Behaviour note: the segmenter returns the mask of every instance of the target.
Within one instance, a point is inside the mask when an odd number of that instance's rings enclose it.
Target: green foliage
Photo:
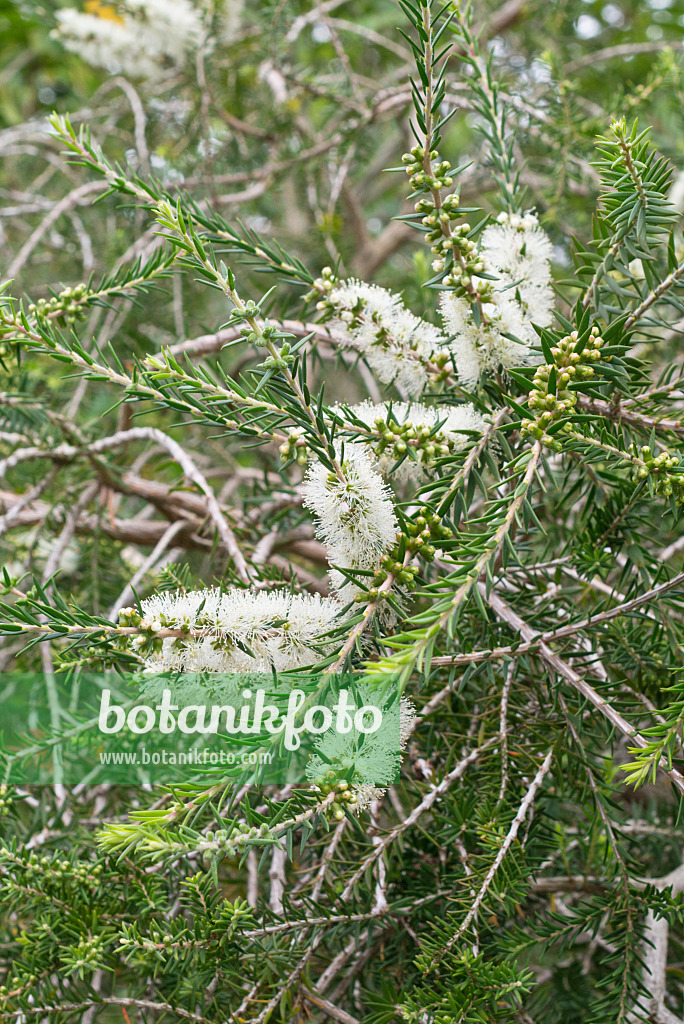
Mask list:
[[[319,661],[296,670],[302,686],[351,667],[373,686],[402,690],[417,706],[398,782],[352,809],[338,775],[318,786],[258,787],[246,769],[166,789],[0,788],[0,1018],[9,1021],[252,1024],[313,1021],[434,1024],[672,1021],[681,1016],[684,576],[680,519],[684,498],[681,334],[683,262],[681,213],[681,4],[443,5],[402,0],[398,3],[257,4],[232,33],[150,80],[112,76],[65,52],[51,33],[55,12],[36,3],[0,5],[12,74],[0,73],[0,110],[6,154],[1,187],[8,282],[0,299],[0,395],[1,695],[11,667],[45,673],[47,702],[53,670],[136,669],[165,639],[139,606],[151,594],[219,588],[325,593],[328,556],[302,503],[302,479],[312,464],[343,483],[358,450],[386,462],[396,531],[372,564],[341,564],[340,616],[318,643]],[[483,262],[485,231],[535,208],[553,244],[556,319],[537,329],[527,360],[498,365],[469,385],[456,372],[459,331],[435,353],[407,346],[424,388],[413,393],[373,373],[373,354],[347,346],[343,332],[367,324],[361,300],[344,321],[331,294],[346,279],[385,283],[431,326],[442,293],[462,301],[477,330],[495,329],[497,276]],[[408,397],[439,409],[434,425],[416,429],[398,413]],[[442,433],[466,401],[485,425],[451,437]],[[394,342],[378,313],[368,327],[383,352]],[[388,404],[369,422],[356,407],[367,394]]]

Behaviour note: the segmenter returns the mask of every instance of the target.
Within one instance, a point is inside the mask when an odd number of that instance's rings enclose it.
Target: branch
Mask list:
[[[647,740],[581,677],[542,641],[539,646],[541,658],[586,699],[620,732],[628,738],[637,746],[644,749],[650,746]],[[479,584],[480,592],[496,614],[510,625],[528,641],[536,637],[534,631],[494,590],[488,596],[484,586]],[[669,766],[664,756],[659,759],[659,767],[680,793],[684,795],[684,775],[675,768]]]
[[[520,827],[524,821],[533,802],[538,789],[551,766],[553,751],[549,750],[542,764],[538,770],[520,805],[507,834],[497,854],[467,915],[458,929],[445,945],[432,959],[429,965],[429,969],[433,969],[443,958],[462,936],[474,919],[482,903],[498,869],[510,847],[516,838]]]

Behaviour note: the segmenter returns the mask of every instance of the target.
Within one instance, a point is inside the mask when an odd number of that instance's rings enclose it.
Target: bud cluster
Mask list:
[[[431,358],[431,363],[437,369],[430,374],[430,380],[433,386],[452,377],[455,373],[453,357],[448,349],[434,352]]]
[[[25,974],[19,970],[13,975],[13,986],[12,993],[15,997],[17,993],[22,991],[30,985],[35,984],[38,980],[38,976],[33,973],[29,973]],[[10,994],[10,988],[5,984],[0,987],[0,1000],[5,1000]]]
[[[340,822],[345,816],[344,806],[354,807],[357,801],[357,796],[346,779],[339,779],[335,771],[331,770],[324,775],[318,776],[314,781],[313,789],[324,798],[334,792],[335,796],[333,801],[327,810],[328,817]]]
[[[259,368],[267,370],[283,370],[288,368],[294,362],[296,357],[291,351],[291,346],[288,341],[284,341],[279,351],[269,356],[259,365]],[[255,333],[254,335],[254,342],[259,341]],[[252,334],[247,340],[251,340]]]
[[[384,555],[367,591],[357,594],[354,599],[357,603],[374,602],[385,597],[385,592],[379,589],[390,575],[410,593],[417,588],[416,578],[419,572],[419,566],[401,562],[400,548],[402,547],[410,553],[418,556],[431,563],[434,559],[436,554],[435,542],[441,543],[454,535],[449,528],[443,525],[439,515],[423,507],[416,518],[407,524],[406,535],[401,533],[397,534],[397,543]]]
[[[31,303],[28,308],[30,313],[40,319],[50,318],[56,320],[63,319],[66,324],[70,325],[86,319],[86,313],[84,301],[88,292],[86,284],[82,283],[73,288],[69,287],[60,292],[58,296],[53,296],[48,300],[40,298],[35,304]]]
[[[453,186],[453,171],[449,161],[439,161],[439,154],[435,149],[428,154],[431,173],[425,170],[425,148],[417,144],[407,153],[403,154],[402,160],[414,191],[423,194],[416,202],[414,207],[417,214],[422,214],[422,223],[426,230],[425,239],[435,257],[432,266],[436,273],[447,272],[443,282],[446,286],[455,290],[458,295],[473,294],[475,290],[471,277],[484,271],[485,266],[475,242],[468,237],[472,226],[466,222],[456,227],[450,226],[461,217],[459,196],[456,192],[440,198],[440,190]],[[478,283],[478,288],[483,294],[489,286]]]
[[[119,625],[123,627],[139,627],[142,620],[142,617],[138,611],[132,607],[122,607],[119,612]]]
[[[306,441],[299,431],[292,430],[287,438],[279,447],[280,456],[282,461],[286,463],[293,459],[301,466],[305,466],[308,459]]]
[[[447,248],[453,251],[454,258],[442,283],[451,289],[458,296],[472,296],[476,291],[481,300],[488,301],[493,296],[491,283],[480,280],[473,282],[473,276],[485,272],[485,264],[475,242],[468,237],[471,231],[471,226],[467,221],[453,229]],[[433,260],[433,269],[437,272],[448,268],[444,258]]]
[[[446,160],[439,162],[439,153],[435,150],[430,151],[429,158],[431,169],[430,174],[424,169],[425,151],[423,145],[417,144],[410,151],[402,155],[402,162],[405,166],[406,172],[410,177],[411,186],[416,191],[438,191],[453,185],[453,181],[451,164]]]
[[[304,297],[304,302],[310,302],[320,298],[320,300],[317,304],[317,309],[323,311],[329,310],[332,307],[326,298],[333,290],[337,279],[335,274],[331,268],[327,266],[322,268],[321,276],[314,280],[312,289]]]
[[[577,402],[577,394],[568,388],[572,383],[590,379],[594,374],[593,364],[602,358],[608,360],[612,358],[601,353],[603,342],[598,326],[594,325],[583,347],[578,351],[579,334],[576,330],[561,339],[550,349],[555,363],[538,366],[528,401],[529,408],[535,412],[535,418],[524,420],[521,427],[521,435],[533,437],[556,452],[562,450],[562,444],[548,433],[548,428],[557,421],[572,414]],[[568,434],[574,431],[569,423],[560,428]]]
[[[246,343],[263,346],[267,342],[274,340],[282,336],[281,328],[267,320],[259,329],[259,333],[254,330],[253,322],[261,317],[261,311],[259,305],[252,300],[247,300],[242,308],[235,307],[231,310],[227,326],[237,327],[240,335]],[[286,351],[289,351],[289,345]]]
[[[408,538],[405,542],[408,550],[418,555],[426,561],[430,562],[434,560],[436,550],[433,542],[441,543],[454,537],[452,530],[442,524],[440,516],[423,506],[415,519],[407,524]]]
[[[382,319],[377,310],[371,309],[361,293],[354,297],[354,303],[340,308],[337,301],[340,283],[337,278],[335,272],[328,266],[322,268],[321,276],[314,281],[312,291],[305,296],[305,300],[310,301],[317,298],[316,309],[320,312],[333,315],[339,319],[345,327],[352,331],[362,326],[365,317],[369,317],[377,326],[376,343],[389,345],[389,336],[381,321]]]
[[[259,840],[268,842],[274,841],[275,837],[267,824],[263,823],[259,826],[249,826],[245,823],[241,823],[234,828],[230,829],[221,829],[207,832],[205,838],[206,844],[225,854],[229,858],[242,855],[248,843],[254,842]]]
[[[658,455],[654,454],[650,446],[646,445],[639,447],[634,442],[630,447],[630,453],[640,462],[636,472],[636,478],[640,480],[649,479],[655,493],[668,498],[673,496],[677,504],[684,504],[684,478],[679,457],[664,450]],[[681,469],[679,473],[672,473],[673,470]]]
[[[399,423],[395,421],[389,422],[379,416],[374,424],[379,440],[374,447],[377,455],[387,454],[397,459],[403,458],[412,449],[418,462],[425,464],[432,463],[435,459],[447,456],[452,452],[455,446],[453,439],[446,437],[442,432],[431,430],[428,425],[417,425],[410,422]]]
[[[22,863],[20,868],[28,879],[34,879],[44,890],[49,880],[68,880],[83,885],[95,885],[99,883],[103,865],[92,863],[72,862],[66,859],[52,858],[46,855],[40,856],[32,851],[27,860]],[[2,855],[11,853],[5,848],[0,848],[0,862]]]
[[[243,304],[242,308],[235,306],[230,313],[228,323],[230,325],[235,325],[239,323],[246,323],[251,320],[254,320],[260,316],[260,308],[253,300],[249,299]],[[250,330],[249,325],[244,330]],[[244,329],[241,329],[242,334]]]
[[[13,802],[12,795],[10,794],[8,786],[3,784],[4,785],[0,785],[0,814],[9,810]]]
[[[402,561],[398,560],[398,544],[382,558],[380,565],[372,579],[369,589],[355,596],[354,601],[358,603],[373,603],[385,597],[386,593],[379,589],[390,575],[409,592],[415,590],[417,586],[415,579],[419,571],[417,566],[409,564],[404,565]]]
[[[134,607],[125,607],[119,610],[118,625],[125,628],[139,628],[150,635],[141,634],[132,638],[126,636],[119,639],[118,646],[124,649],[128,649],[132,646],[140,654],[149,655],[153,653],[161,653],[163,646],[163,638],[155,637],[154,633],[164,628],[165,624],[160,621],[156,622],[142,617]]]
[[[91,972],[102,966],[102,961],[105,951],[102,937],[91,937],[89,938],[82,938],[80,942],[68,952],[65,962],[69,967],[69,974],[78,973],[82,978],[85,971]],[[52,935],[52,926],[47,922],[43,922],[48,934]]]

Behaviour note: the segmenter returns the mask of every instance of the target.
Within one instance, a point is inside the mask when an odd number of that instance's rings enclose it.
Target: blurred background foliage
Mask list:
[[[250,4],[243,10],[237,31],[206,55],[205,66],[209,95],[198,85],[196,68],[168,69],[155,82],[136,83],[145,99],[150,169],[168,181],[175,179],[265,234],[271,234],[293,248],[313,271],[340,255],[344,272],[367,272],[385,284],[417,289],[428,273],[423,252],[415,257],[406,243],[373,259],[370,250],[397,213],[404,182],[382,171],[396,164],[409,139],[406,83],[408,50],[400,34],[401,14],[393,0],[323,4],[317,16],[316,4],[282,1]],[[514,99],[512,114],[529,196],[559,244],[558,259],[565,262],[570,233],[587,238],[596,178],[590,165],[595,141],[613,116],[636,116],[653,126],[653,142],[678,166],[683,164],[681,48],[684,32],[684,0],[630,2],[510,0],[502,5],[490,2],[476,4],[474,17],[493,50],[496,75]],[[136,163],[131,109],[112,75],[90,67],[50,36],[60,4],[0,0],[3,67],[0,76],[0,120],[6,139],[0,182],[3,205],[12,204],[12,193],[25,189],[36,169],[36,142],[15,154],[12,143],[28,125],[40,132],[42,119],[52,111],[82,113],[111,156]],[[21,289],[36,296],[50,284],[79,281],[83,276],[79,240],[61,221],[55,236],[22,268]],[[488,184],[476,159],[480,142],[466,108],[451,122],[443,148],[453,162],[474,161],[463,192],[486,206]],[[106,268],[131,238],[124,221],[110,224],[105,238],[98,237],[97,269]],[[5,262],[35,224],[29,211],[3,214]],[[188,298],[184,308],[184,330],[213,329],[212,320]],[[268,169],[268,187],[249,199],[250,170],[259,178]],[[459,102],[459,60],[453,58],[451,101]],[[65,183],[55,174],[42,194],[57,195]],[[183,334],[162,316],[156,327]],[[317,146],[324,151],[303,161],[301,153]],[[327,142],[339,132],[339,145],[329,148]],[[409,232],[399,232],[402,244],[412,239]],[[249,128],[243,133],[234,118]]]

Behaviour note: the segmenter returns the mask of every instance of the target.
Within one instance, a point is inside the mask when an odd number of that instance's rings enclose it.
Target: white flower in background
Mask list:
[[[183,62],[189,49],[196,48],[202,35],[203,21],[208,5],[204,3],[194,3],[189,0],[123,0],[122,9],[125,21],[141,34],[146,45],[154,47],[159,56],[165,56],[178,65]]]
[[[351,569],[375,569],[384,551],[396,541],[397,522],[390,491],[378,473],[372,456],[359,445],[345,445],[343,461],[338,458],[343,478],[318,462],[312,464],[307,472],[303,487],[304,505],[312,511],[317,520],[317,534],[326,546],[330,563]],[[331,580],[335,589],[340,589],[347,581],[343,574],[332,570]],[[345,597],[357,591],[349,585],[344,592]]]
[[[160,66],[167,62],[180,66],[198,46],[203,32],[203,21],[208,9],[206,3],[182,0],[88,0],[83,11],[73,8],[65,8],[56,12],[58,25],[53,34],[65,47],[77,53],[90,65],[104,68],[112,73],[123,73],[138,78],[150,78],[159,73]],[[236,4],[237,16],[228,2],[225,17],[232,25],[239,14],[240,3]]]
[[[244,0],[221,0],[217,6],[218,12],[218,17],[217,40],[225,45],[229,45],[235,41],[234,37],[240,25],[244,7]]]
[[[539,224],[535,214],[529,212],[523,215],[501,214],[495,223],[485,228],[480,240],[479,254],[488,274],[496,275],[496,280],[488,281],[472,278],[475,284],[487,285],[492,296],[482,304],[482,311],[488,323],[476,323],[468,300],[451,292],[444,292],[439,303],[445,327],[452,339],[451,350],[459,378],[468,386],[476,385],[482,373],[525,363],[531,359],[530,347],[537,344],[537,335],[532,324],[544,327],[551,323],[554,305],[550,265],[553,249],[550,240]]]
[[[139,77],[149,77],[155,73],[156,67],[155,60],[140,48],[134,30],[115,14],[92,14],[72,8],[66,8],[56,12],[58,27],[51,33],[65,48],[78,54],[85,62],[94,67],[101,67],[114,74],[123,72]]]
[[[208,589],[194,592],[157,593],[142,602],[143,627],[158,631],[165,629],[207,630],[206,636],[182,638],[168,637],[161,639],[161,649],[148,654],[149,639],[143,635],[133,639],[133,647],[145,648],[146,667],[154,672],[175,671],[257,672],[284,671],[316,663],[323,656],[317,649],[319,636],[327,632],[342,608],[337,600],[316,595],[294,595],[286,591],[252,591]],[[125,620],[131,613],[131,609],[123,609],[120,614]],[[252,654],[243,649],[240,645],[247,646]],[[330,648],[322,643],[321,651]]]
[[[415,460],[407,455],[392,475],[393,480],[400,482],[411,481],[418,482],[426,476],[434,459],[457,451],[468,443],[468,435],[462,431],[483,431],[486,424],[482,415],[476,411],[471,403],[457,406],[437,405],[429,407],[419,403],[394,403],[376,404],[369,400],[350,407],[335,406],[332,411],[342,418],[347,419],[353,429],[350,414],[371,429],[384,431],[376,446],[379,471],[388,476],[396,462],[410,449],[415,453]]]
[[[343,346],[359,351],[382,383],[392,383],[410,395],[420,395],[428,383],[428,374],[424,364],[446,347],[446,339],[439,329],[415,316],[404,305],[400,297],[378,286],[350,279],[333,287],[318,306],[322,309],[333,309],[334,315],[330,325],[340,338]]]
[[[399,724],[400,736],[400,750],[405,750],[409,740],[415,728],[416,722],[416,711],[415,706],[411,700],[405,696],[400,697],[400,720]]]

